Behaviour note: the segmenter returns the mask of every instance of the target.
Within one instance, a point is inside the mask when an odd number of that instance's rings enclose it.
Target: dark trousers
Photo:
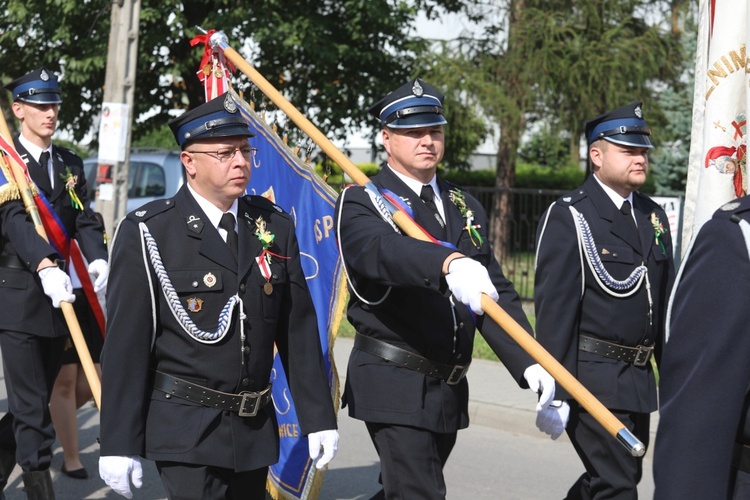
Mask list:
[[[446,490],[443,469],[456,441],[457,433],[436,433],[414,427],[373,423],[367,422],[366,426],[380,458],[381,472],[380,481],[383,487],[380,497],[392,500],[432,499],[436,500],[446,498]]]
[[[224,468],[165,461],[155,461],[161,479],[170,500],[265,500],[266,484],[268,472],[268,467],[249,471],[239,472]]]
[[[587,470],[570,489],[567,495],[567,500],[601,500],[605,499],[634,500],[638,498],[637,486],[642,476],[643,457],[633,457],[627,449],[587,412],[576,403],[572,401],[569,421],[566,431],[577,453]],[[648,448],[650,418],[649,414],[609,410]]]
[[[55,435],[49,410],[50,395],[60,367],[62,353],[66,342],[65,336],[52,338],[11,331],[2,331],[0,335],[0,348],[8,400],[9,414],[0,420],[0,443],[8,450],[9,432],[14,436],[16,447],[16,461],[22,468],[24,472],[47,470],[50,466]]]

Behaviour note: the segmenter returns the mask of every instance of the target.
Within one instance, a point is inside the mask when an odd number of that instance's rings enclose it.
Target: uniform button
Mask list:
[[[250,382],[250,379],[248,378],[243,378],[242,382],[241,382],[244,387],[248,386]]]
[[[198,281],[193,281],[192,283],[192,287],[195,288],[197,288],[199,284]]]
[[[612,254],[614,258],[618,258],[618,253],[615,252]]]
[[[241,283],[239,287],[239,291],[243,293],[246,291],[246,287],[245,283]]]
[[[245,355],[249,354],[250,352],[250,347],[248,346],[244,346],[242,350]]]
[[[426,278],[424,280],[424,285],[426,286],[430,286],[431,284],[430,280]]]
[[[462,323],[461,321],[458,326],[460,328],[458,329],[463,329],[464,325],[463,321]]]

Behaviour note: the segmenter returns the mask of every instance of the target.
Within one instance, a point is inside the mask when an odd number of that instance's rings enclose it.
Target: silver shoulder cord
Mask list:
[[[375,301],[367,301],[356,289],[353,282],[349,277],[346,262],[344,258],[342,245],[338,244],[339,252],[347,280],[352,291],[359,300],[365,304],[370,305],[378,305],[383,303],[390,293],[392,287],[389,286],[381,298]],[[377,198],[366,189],[365,189],[372,201],[375,207],[386,222],[389,222],[395,231],[399,232],[393,221],[386,207],[377,201]],[[344,208],[344,201],[345,195],[349,187],[346,187],[341,193],[341,208],[336,224],[336,231],[339,243],[341,242],[340,233],[341,218]]]
[[[227,333],[231,324],[233,310],[239,303],[240,309],[240,321],[241,337],[243,343],[245,338],[244,327],[245,314],[241,298],[236,294],[231,297],[220,313],[217,330],[213,332],[206,332],[198,328],[190,318],[181,303],[179,298],[163,265],[158,248],[145,223],[141,222],[139,226],[142,236],[142,242],[144,261],[148,258],[156,274],[167,302],[172,313],[185,332],[197,341],[206,344],[218,343]],[[154,312],[156,307],[151,307]],[[152,294],[152,304],[154,299]]]
[[[651,292],[651,287],[647,268],[643,263],[635,268],[628,278],[624,280],[616,280],[605,268],[598,254],[593,236],[586,219],[571,205],[569,208],[575,224],[579,243],[579,252],[583,255],[597,283],[601,289],[612,296],[620,298],[628,297],[639,290],[641,283],[645,280],[649,305],[649,322],[652,323],[652,314],[653,302]]]

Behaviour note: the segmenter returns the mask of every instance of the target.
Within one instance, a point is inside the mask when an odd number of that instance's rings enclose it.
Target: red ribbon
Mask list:
[[[193,39],[190,40],[190,45],[195,46],[201,43],[204,43],[204,50],[198,71],[202,71],[205,66],[211,62],[212,52],[216,52],[220,59],[232,73],[237,70],[234,65],[223,57],[223,53],[219,51],[213,51],[210,45],[210,37],[217,31],[212,29],[205,34],[196,35]]]

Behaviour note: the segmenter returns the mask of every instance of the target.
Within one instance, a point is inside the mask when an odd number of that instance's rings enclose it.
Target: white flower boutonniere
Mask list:
[[[65,173],[59,175],[65,184],[65,188],[69,195],[71,200],[71,204],[74,208],[79,210],[83,210],[83,205],[80,199],[75,191],[75,187],[78,181],[78,175],[73,175],[68,166],[65,166]]]
[[[465,195],[458,189],[453,189],[449,191],[449,199],[459,210],[465,221],[465,228],[469,234],[470,239],[476,248],[479,248],[483,243],[483,239],[477,230],[481,226],[473,225],[474,217],[473,211],[466,205]]]

